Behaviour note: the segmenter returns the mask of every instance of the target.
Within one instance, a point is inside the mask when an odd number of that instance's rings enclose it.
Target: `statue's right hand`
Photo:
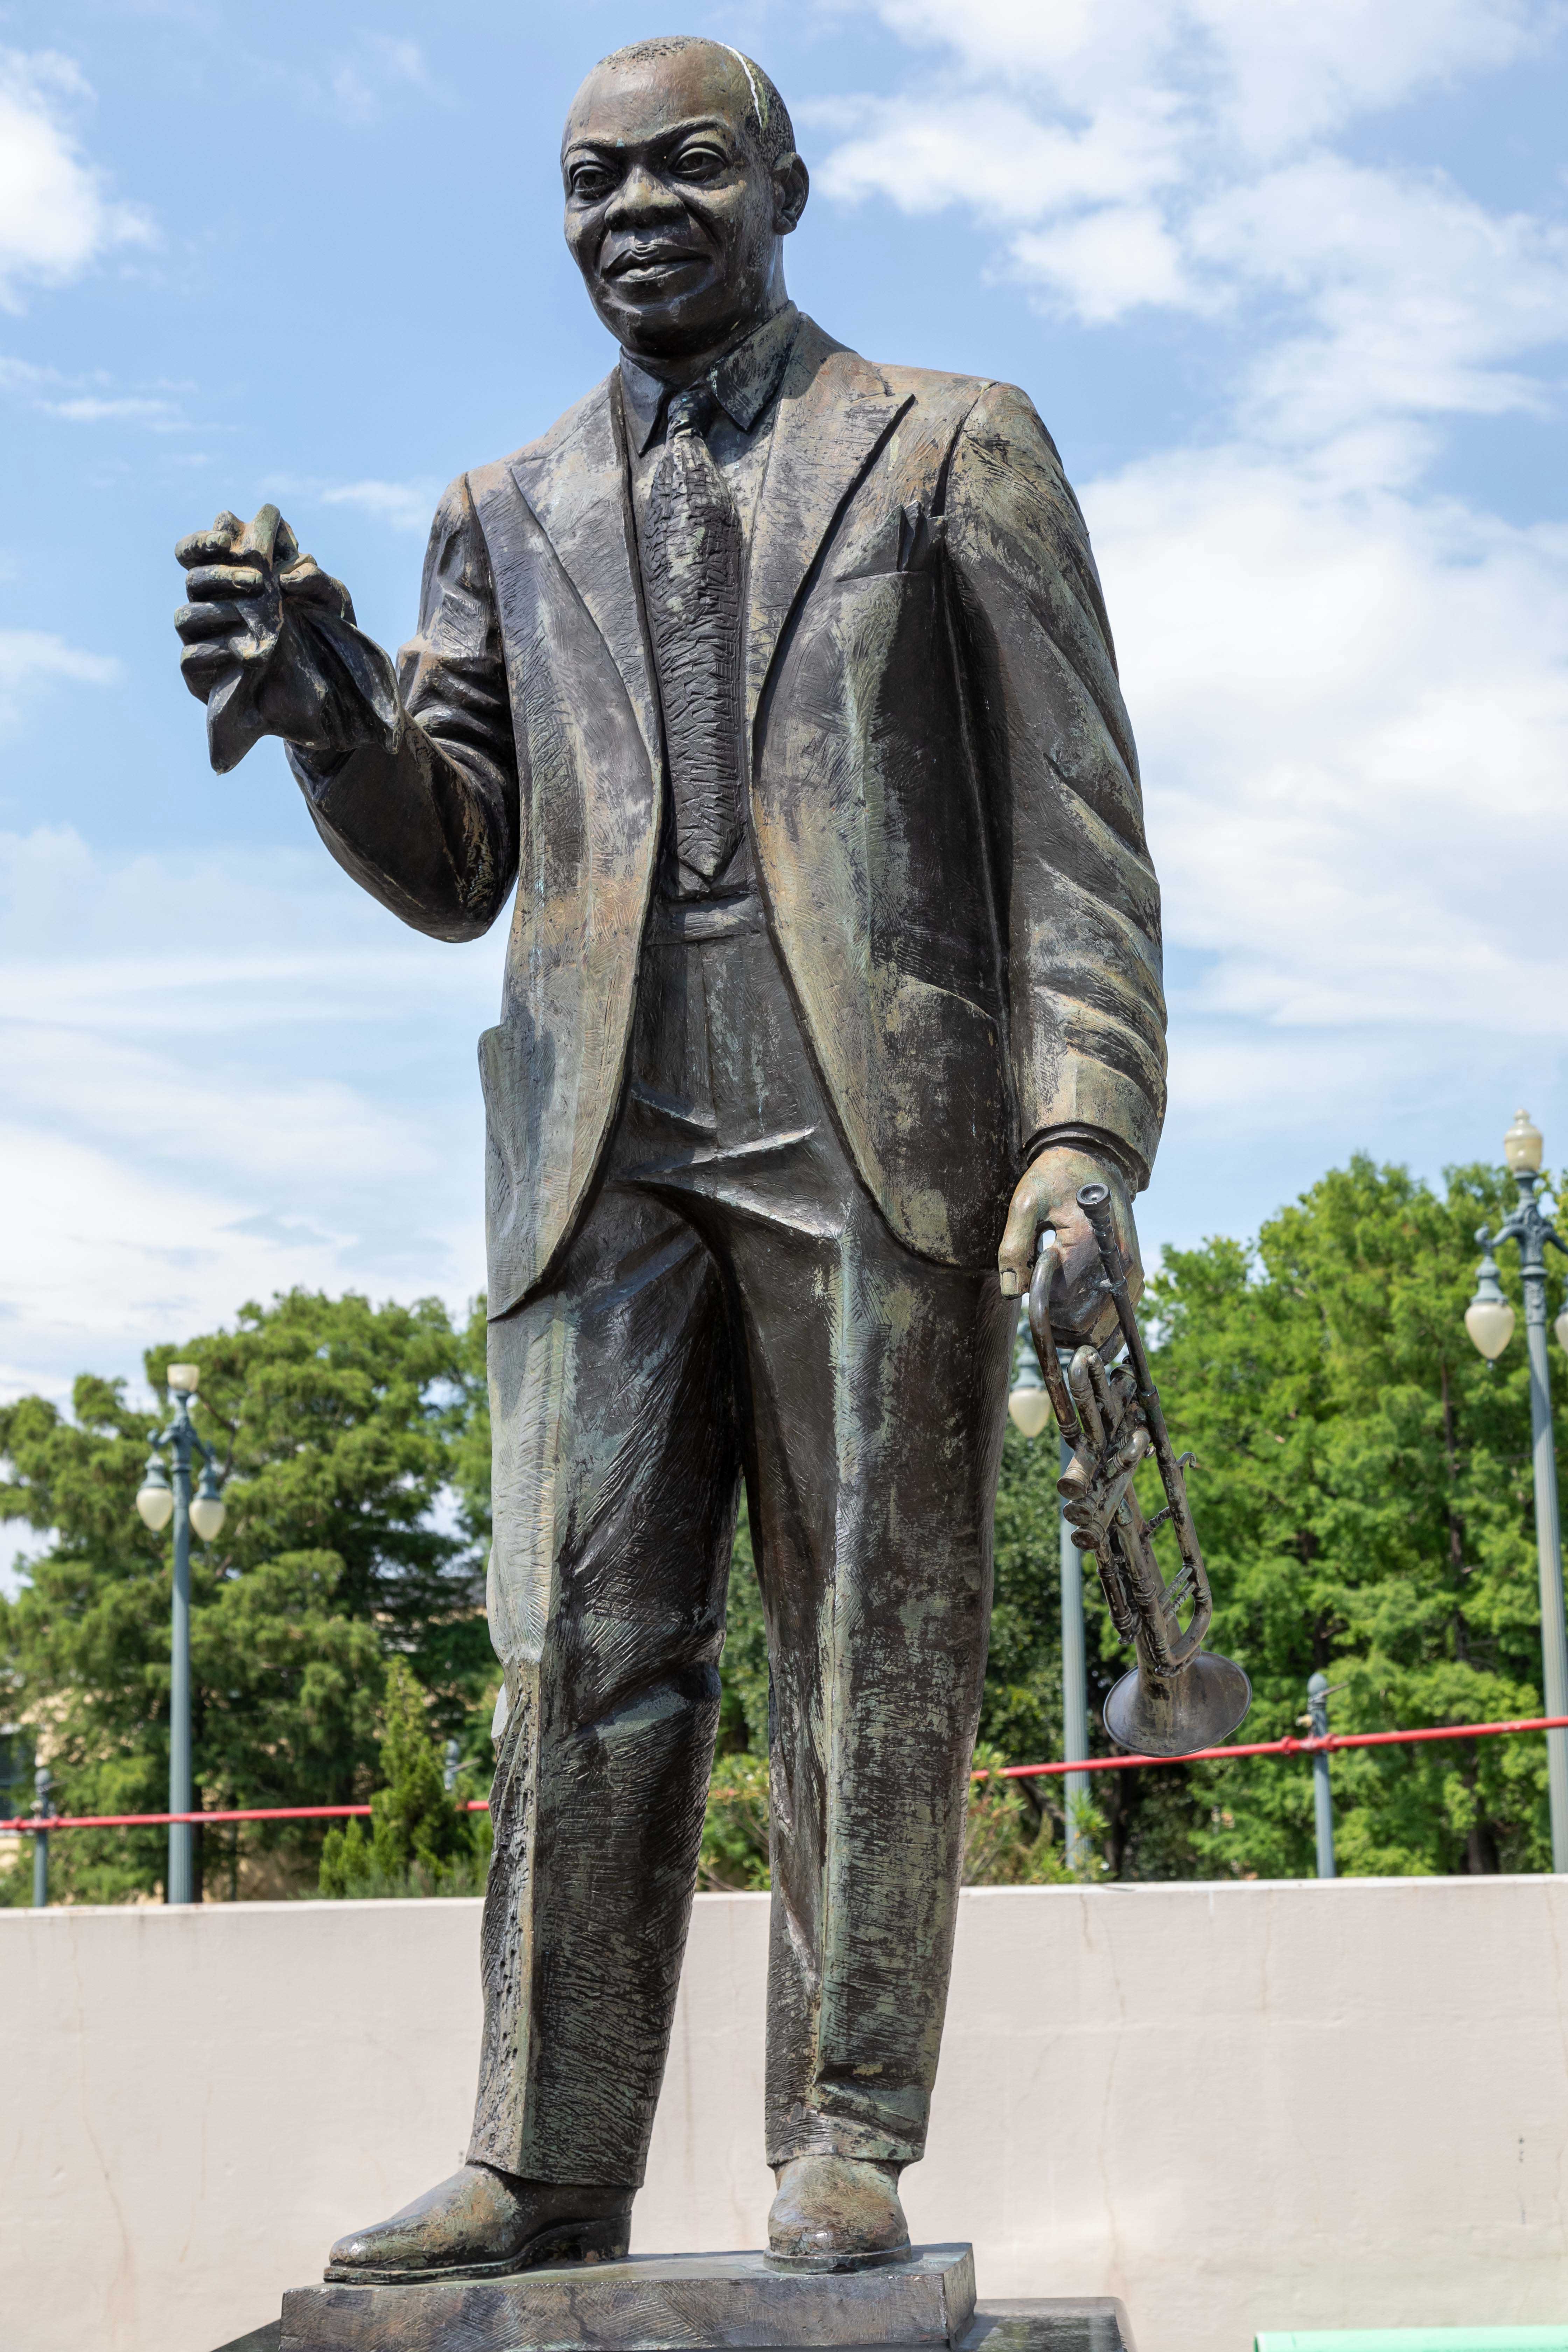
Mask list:
[[[216,770],[226,773],[263,734],[276,736],[307,754],[341,751],[356,729],[395,733],[399,717],[395,677],[384,656],[358,636],[349,592],[300,551],[294,533],[269,504],[247,525],[230,513],[220,514],[210,530],[185,537],[176,545],[176,560],[185,568],[189,601],[175,614],[184,680],[191,693],[206,703],[210,757]],[[350,694],[360,688],[354,712],[342,710],[345,664]]]
[[[188,601],[176,611],[174,625],[183,644],[181,672],[191,693],[205,702],[218,684],[237,667],[250,667],[258,677],[271,663],[285,628],[284,602],[277,573],[299,554],[294,536],[275,508],[264,508],[250,527],[226,510],[208,530],[185,536],[175,547],[176,561],[185,569]]]

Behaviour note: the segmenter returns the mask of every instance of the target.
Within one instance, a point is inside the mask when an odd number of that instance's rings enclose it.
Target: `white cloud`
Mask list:
[[[102,688],[119,683],[124,676],[122,665],[114,657],[96,655],[72,646],[58,635],[41,631],[0,629],[0,724],[16,718],[26,695],[47,680]]]
[[[81,1368],[134,1374],[143,1347],[227,1320],[241,1303],[297,1283],[405,1297],[438,1288],[457,1306],[480,1283],[481,1117],[472,1041],[494,1019],[504,934],[458,950],[418,938],[375,908],[313,852],[100,858],[68,828],[0,836],[0,1229],[12,1234],[0,1334],[0,1387],[41,1386],[53,1394]]]
[[[1130,93],[1174,96],[1210,142],[1216,137],[1255,155],[1274,153],[1333,130],[1362,111],[1390,107],[1424,89],[1506,64],[1549,39],[1562,17],[1551,0],[873,0],[868,11],[910,43],[949,50],[970,77],[1031,88],[1054,106],[1097,120],[1109,91],[1120,106]]]
[[[412,91],[425,97],[436,94],[437,88],[419,44],[413,40],[368,32],[361,35],[356,53],[341,60],[331,76],[331,95],[343,120],[354,124],[376,121],[384,111],[390,98]]]
[[[411,104],[451,106],[452,94],[433,74],[420,42],[405,37],[362,30],[351,47],[328,61],[320,74],[287,76],[300,100],[313,111],[325,113],[353,129],[368,128],[405,110]],[[260,72],[275,76],[278,69],[271,60],[258,60]]]
[[[1152,837],[1166,891],[1169,942],[1209,960],[1194,1006],[1290,1026],[1448,1028],[1487,1036],[1505,1003],[1515,1029],[1568,1043],[1568,954],[1559,914],[1568,867],[1558,821],[1568,760],[1568,530],[1515,528],[1463,505],[1319,484],[1305,471],[1235,450],[1154,457],[1085,490],[1144,766]]]
[[[1048,289],[1086,325],[1106,324],[1142,306],[1152,305],[1200,310],[1220,307],[1192,277],[1179,243],[1152,205],[1111,205],[1094,210],[1047,230],[1026,232],[1013,238],[1009,254],[1017,276]]]
[[[416,478],[401,481],[370,478],[337,485],[305,477],[279,475],[269,478],[265,486],[268,496],[286,507],[297,529],[310,530],[308,519],[311,507],[349,508],[395,530],[421,536],[427,532],[443,484],[437,477]],[[298,513],[290,502],[299,502]]]
[[[26,401],[37,410],[69,423],[128,423],[163,433],[190,430],[190,422],[176,394],[191,387],[160,383],[126,392],[101,372],[70,378],[56,369],[8,357],[0,357],[0,391]]]
[[[399,531],[427,532],[442,485],[431,478],[400,482],[371,479],[326,488],[316,492],[321,505],[352,507]]]
[[[1251,371],[1247,386],[1255,415],[1305,438],[1321,436],[1381,415],[1414,416],[1551,409],[1555,390],[1511,364],[1568,338],[1568,226],[1489,212],[1438,174],[1370,169],[1321,152],[1199,205],[1187,223],[1184,244],[1196,268],[1226,271],[1240,287],[1277,289],[1298,303],[1297,325],[1274,341]]]
[[[1270,332],[1275,383],[1258,379],[1263,400],[1321,378],[1321,408],[1353,408],[1368,392],[1394,409],[1492,411],[1540,399],[1522,373],[1501,374],[1499,362],[1541,350],[1568,332],[1568,236],[1559,225],[1491,214],[1439,176],[1353,164],[1323,145],[1326,134],[1436,83],[1505,63],[1548,39],[1564,22],[1562,7],[1505,0],[1276,0],[1265,10],[1246,0],[1079,0],[1046,9],[1023,0],[885,0],[874,12],[911,41],[946,47],[952,61],[932,89],[918,85],[892,99],[835,101],[816,115],[838,139],[817,170],[818,187],[839,202],[882,194],[910,213],[963,206],[994,236],[994,267],[1037,289],[1050,306],[1097,325],[1148,305],[1213,314],[1274,294],[1299,310],[1299,336]]]
[[[187,422],[176,404],[163,397],[78,395],[48,405],[51,413],[68,422],[90,423],[113,422],[138,424],[158,431],[188,430]]]
[[[1001,221],[1026,221],[1087,204],[1124,204],[1182,176],[1182,156],[1173,100],[1162,94],[1134,92],[1126,102],[1109,101],[1087,127],[1043,121],[1026,107],[1001,94],[963,98],[946,91],[937,98],[823,103],[802,110],[803,118],[847,133],[816,171],[816,185],[828,197],[850,202],[878,192],[889,194],[906,212],[930,212],[961,202]]]
[[[26,54],[0,49],[0,308],[16,310],[26,284],[65,284],[117,246],[151,242],[153,231],[145,212],[110,197],[102,173],[85,158],[69,118],[91,94],[73,63],[51,52]]]
[[[1559,7],[1534,0],[1272,0],[1262,9],[1252,0],[1199,0],[1175,14],[1190,26],[1194,47],[1216,74],[1222,114],[1236,139],[1257,154],[1279,152],[1300,140],[1335,130],[1360,113],[1389,108],[1428,89],[1505,66],[1545,41],[1561,20]]]

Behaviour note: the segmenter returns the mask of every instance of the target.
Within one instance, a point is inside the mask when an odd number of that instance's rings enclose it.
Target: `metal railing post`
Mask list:
[[[47,1907],[48,1904],[48,1832],[40,1830],[34,1834],[33,1876],[33,1907]],[[38,1766],[35,1772],[35,1817],[41,1819],[49,1818],[52,1803],[52,1777],[46,1766]]]
[[[1317,1874],[1320,1879],[1333,1879],[1336,1875],[1332,1802],[1328,1752],[1321,1750],[1313,1753],[1312,1761]],[[1328,1685],[1325,1674],[1315,1672],[1309,1679],[1307,1686],[1310,1731],[1314,1738],[1328,1737]]]
[[[190,1638],[190,1519],[192,1434],[188,1402],[184,1394],[177,1396],[172,1443],[174,1499],[169,1772],[169,1811],[173,1813],[192,1811]],[[165,1900],[172,1905],[189,1905],[194,1899],[194,1825],[187,1822],[169,1824]]]

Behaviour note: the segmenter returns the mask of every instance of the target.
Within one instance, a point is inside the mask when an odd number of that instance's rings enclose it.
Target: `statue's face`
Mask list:
[[[751,98],[743,68],[730,52],[701,43],[657,59],[598,68],[580,89],[568,118],[562,153],[567,241],[601,321],[626,348],[646,356],[675,359],[710,350],[771,307],[770,293],[783,286],[777,247],[804,208],[807,184],[804,166],[795,156],[771,171],[742,129]]]

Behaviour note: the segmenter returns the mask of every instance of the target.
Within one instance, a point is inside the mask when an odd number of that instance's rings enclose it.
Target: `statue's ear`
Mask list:
[[[805,211],[810,190],[809,173],[803,159],[792,150],[777,161],[773,170],[775,202],[774,226],[778,234],[785,235],[794,231]]]

